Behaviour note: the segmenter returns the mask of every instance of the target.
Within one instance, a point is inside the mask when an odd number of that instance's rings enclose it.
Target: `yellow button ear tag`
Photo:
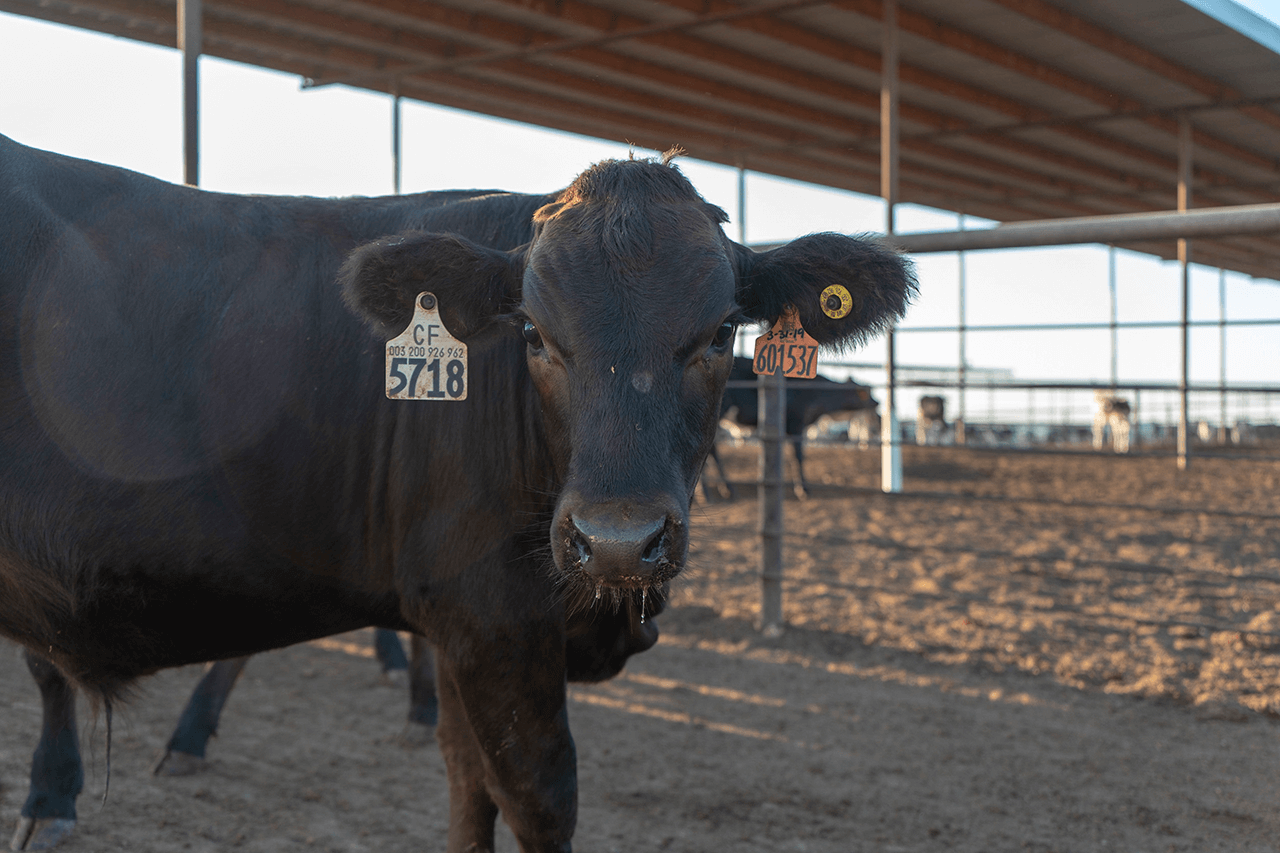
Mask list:
[[[823,290],[820,297],[820,303],[823,313],[829,318],[838,320],[844,318],[851,312],[853,305],[851,294],[843,285],[833,284]]]

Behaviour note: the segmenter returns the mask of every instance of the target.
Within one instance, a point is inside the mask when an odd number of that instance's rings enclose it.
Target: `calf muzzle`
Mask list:
[[[688,549],[687,519],[677,508],[660,503],[639,505],[618,503],[592,504],[570,500],[562,503],[557,521],[557,535],[553,544],[557,563],[561,569],[591,585],[622,589],[647,589],[671,579],[684,564]]]

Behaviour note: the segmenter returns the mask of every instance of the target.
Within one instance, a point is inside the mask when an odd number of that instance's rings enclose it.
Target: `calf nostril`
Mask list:
[[[657,562],[665,557],[667,549],[668,529],[668,525],[664,525],[652,539],[644,549],[641,559],[646,562]]]
[[[589,538],[578,526],[576,519],[573,519],[573,523],[570,526],[570,545],[576,550],[576,554],[579,564],[585,566],[591,559],[592,551]]]

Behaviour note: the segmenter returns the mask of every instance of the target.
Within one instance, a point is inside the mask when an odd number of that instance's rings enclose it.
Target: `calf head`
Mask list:
[[[681,173],[665,160],[604,161],[590,168],[554,201],[536,212],[532,242],[516,250],[501,253],[451,235],[419,233],[385,239],[356,250],[342,272],[345,299],[389,338],[408,325],[417,293],[430,290],[439,296],[443,321],[463,341],[493,322],[508,321],[524,343],[527,366],[541,403],[549,452],[560,486],[549,538],[555,565],[566,583],[586,593],[656,589],[682,569],[688,549],[688,509],[701,466],[714,438],[736,327],[743,322],[774,322],[788,306],[797,309],[805,329],[821,344],[837,347],[859,342],[901,315],[915,287],[909,264],[879,243],[835,234],[810,235],[768,252],[756,253],[727,239],[720,228],[728,217],[702,199]],[[835,320],[823,312],[819,293],[831,283],[843,284],[854,297],[850,313]]]

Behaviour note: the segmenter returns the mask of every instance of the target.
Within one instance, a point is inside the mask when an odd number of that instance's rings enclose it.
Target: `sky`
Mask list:
[[[0,12],[0,133],[29,146],[121,166],[177,183],[182,180],[181,59],[179,52]],[[204,56],[201,60],[201,187],[228,192],[332,196],[389,194],[393,189],[390,97],[340,86],[303,90],[297,77]],[[590,163],[631,152],[625,144],[586,138],[406,100],[403,106],[403,190],[485,188],[542,193],[563,187]],[[1105,322],[1111,317],[1107,250],[1098,246],[971,252],[965,256],[967,322],[971,325],[1050,322]],[[745,242],[778,242],[823,229],[856,233],[883,230],[884,212],[881,199],[748,172],[746,182]],[[1019,381],[1108,382],[1112,371],[1108,331],[969,333],[965,348],[971,376],[988,370]],[[956,325],[959,317],[959,259],[957,254],[918,256],[921,292],[897,335],[897,363],[955,369],[960,339],[955,332],[910,332],[911,327]],[[1118,318],[1122,321],[1178,320],[1180,310],[1178,266],[1121,250],[1116,253]],[[1093,408],[1089,393],[970,391],[966,397],[971,423],[983,419],[1088,422]],[[1178,330],[1121,330],[1116,362],[1119,382],[1177,382]],[[1228,330],[1226,369],[1229,384],[1280,386],[1280,331],[1275,326]],[[1228,319],[1280,319],[1280,284],[1229,273],[1224,277]],[[679,164],[704,197],[738,218],[737,170],[685,157]],[[1191,382],[1217,384],[1222,365],[1218,330],[1192,329]],[[1192,320],[1217,320],[1221,315],[1218,270],[1192,267]],[[1228,420],[1280,421],[1280,396],[1228,395]],[[959,219],[948,212],[902,204],[896,213],[899,232],[954,229]],[[1173,396],[1150,392],[1143,396],[1146,417],[1164,420],[1177,412]],[[867,365],[884,363],[885,343],[876,341],[840,360]],[[1193,417],[1218,422],[1219,396],[1193,395]],[[1240,4],[1273,21],[1280,21],[1280,0],[1249,0]],[[900,389],[898,411],[913,411],[920,388]],[[862,368],[852,374],[869,385],[884,382],[881,370]],[[741,223],[727,225],[729,236],[740,239]],[[847,372],[828,366],[823,372],[838,377]],[[969,217],[967,228],[989,224]]]

